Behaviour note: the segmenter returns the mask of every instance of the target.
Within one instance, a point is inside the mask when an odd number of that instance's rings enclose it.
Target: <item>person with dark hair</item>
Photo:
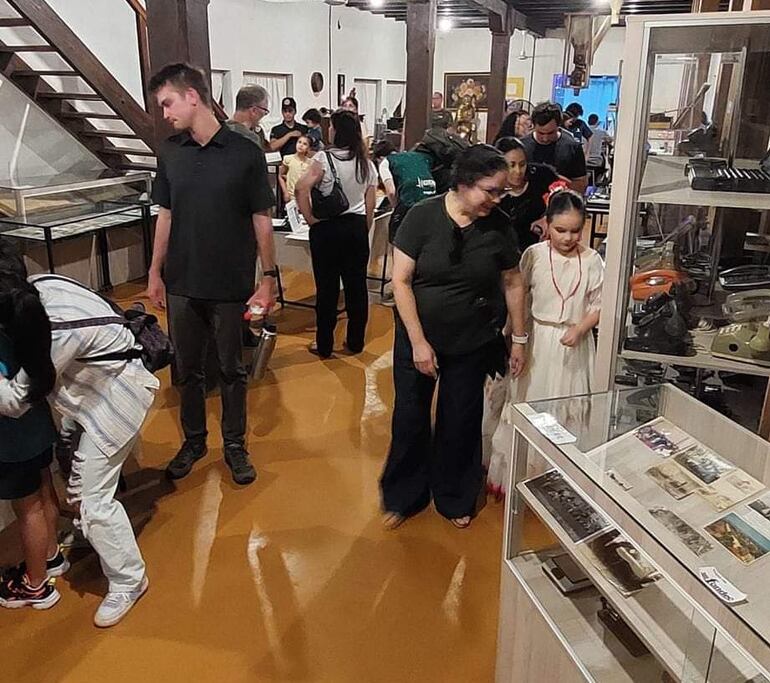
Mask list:
[[[17,519],[24,561],[5,572],[0,580],[0,606],[11,608],[29,606],[39,610],[54,607],[61,597],[51,579],[64,574],[70,568],[58,545],[56,536],[59,507],[49,468],[52,461],[56,430],[45,398],[54,387],[57,375],[50,358],[51,329],[49,320],[39,304],[36,291],[19,272],[0,271],[0,381],[13,379],[22,370],[29,379],[29,390],[25,400],[30,408],[18,419],[0,416],[0,500],[9,500]],[[14,268],[20,261],[2,258],[3,242],[0,239],[0,264],[9,264]]]
[[[313,153],[323,149],[323,135],[322,124],[323,118],[319,109],[311,108],[304,113],[302,118],[308,128],[308,135],[311,141],[311,149]]]
[[[282,157],[296,153],[296,144],[299,137],[307,134],[308,129],[305,125],[301,124],[296,121],[297,106],[294,97],[284,97],[281,103],[281,110],[283,119],[282,123],[272,128],[270,135],[270,148],[273,152],[279,151]]]
[[[603,261],[597,252],[580,244],[585,218],[585,204],[581,195],[555,184],[549,197],[547,210],[548,240],[531,246],[523,253],[520,266],[530,303],[530,362],[521,377],[509,381],[507,401],[513,403],[551,399],[586,394],[595,390],[593,379],[595,359],[595,346],[592,331],[599,321],[603,275]],[[491,439],[491,450],[488,474],[488,487],[499,495],[505,494],[505,477],[511,452],[512,426],[500,419]]]
[[[268,149],[268,142],[259,122],[269,113],[269,97],[267,91],[261,86],[252,84],[242,87],[238,92],[236,98],[236,110],[231,120],[227,121],[227,126],[232,130],[250,139],[258,145],[263,152]]]
[[[0,273],[15,273],[0,279],[0,302],[14,301],[14,311],[8,334],[14,340],[21,370],[11,379],[0,379],[0,415],[17,418],[24,416],[47,394],[52,407],[65,424],[77,426],[73,441],[74,452],[67,490],[69,504],[76,507],[79,519],[75,522],[98,555],[104,573],[109,583],[108,592],[94,616],[95,626],[108,627],[119,622],[149,588],[145,566],[126,512],[115,496],[122,467],[135,445],[159,385],[158,381],[133,354],[137,344],[133,333],[116,318],[113,309],[102,297],[75,281],[56,275],[37,275],[26,280],[19,276],[23,263],[20,257],[5,254],[0,259]],[[28,356],[36,357],[37,371],[28,372]]]
[[[583,144],[590,140],[593,134],[591,128],[582,119],[584,112],[583,106],[577,102],[573,102],[565,108],[564,115],[563,125],[575,138],[579,143]]]
[[[513,137],[505,137],[497,140],[495,146],[504,156],[509,165],[508,182],[508,190],[501,202],[500,207],[510,217],[521,249],[525,249],[540,240],[541,235],[536,224],[545,214],[546,206],[543,197],[552,183],[558,180],[558,176],[550,166],[539,164],[530,164],[527,159],[526,152],[521,142]]]
[[[168,307],[169,332],[176,351],[176,377],[181,396],[180,409],[184,443],[165,469],[170,479],[179,479],[189,474],[195,462],[205,456],[207,448],[205,361],[209,337],[213,337],[219,366],[224,457],[236,483],[249,484],[257,478],[245,446],[247,378],[242,355],[244,308],[257,307],[268,313],[276,301],[276,275],[271,211],[274,201],[267,174],[265,155],[254,143],[219,123],[207,103],[207,95],[192,87],[181,89],[161,71],[151,80],[152,91],[163,114],[178,132],[159,146],[157,175],[153,184],[153,200],[161,206],[156,225],[153,256],[148,279],[148,295],[154,307]],[[263,279],[254,291],[257,254],[261,262]]]
[[[360,353],[364,347],[368,314],[367,269],[369,257],[369,231],[373,226],[377,177],[376,169],[368,157],[357,116],[353,112],[338,110],[331,116],[330,131],[331,147],[315,156],[313,162],[295,187],[297,205],[310,227],[310,246],[316,290],[316,341],[310,345],[310,351],[325,359],[332,355],[339,294],[340,278],[343,284],[348,322],[346,337],[346,349],[351,353]],[[311,190],[316,187],[324,197],[331,195],[337,180],[349,206],[339,215],[321,220],[314,215],[311,200]]]
[[[355,114],[359,122],[361,129],[362,138],[365,142],[368,138],[369,134],[364,117],[359,111],[359,100],[354,96],[355,89],[341,102],[341,109]]]
[[[477,500],[484,481],[481,448],[484,378],[505,373],[507,365],[515,377],[524,370],[526,341],[523,288],[518,268],[519,251],[509,219],[497,207],[506,191],[508,165],[500,152],[488,145],[474,145],[459,153],[454,166],[451,189],[445,194],[420,202],[409,211],[396,234],[393,279],[396,304],[394,358],[395,401],[390,451],[380,482],[386,528],[395,528],[434,501],[437,511],[459,528],[467,527],[476,513]],[[514,334],[510,355],[502,334],[509,316]],[[437,382],[438,390],[435,431],[431,427],[431,407]]]
[[[592,136],[586,146],[586,162],[588,167],[593,169],[600,173],[606,170],[606,167],[604,154],[605,146],[612,141],[612,138],[606,130],[599,125],[599,116],[596,114],[591,114],[588,118],[588,123],[592,132]]]
[[[513,138],[518,137],[517,127],[518,129],[518,119],[523,113],[519,111],[513,111],[506,116],[502,123],[494,141],[495,143],[502,138]]]
[[[584,150],[571,134],[562,128],[562,112],[560,105],[546,102],[536,106],[532,114],[534,131],[521,140],[526,151],[529,162],[550,165],[561,175],[569,179],[572,188],[578,192],[583,193],[587,186],[587,175]]]

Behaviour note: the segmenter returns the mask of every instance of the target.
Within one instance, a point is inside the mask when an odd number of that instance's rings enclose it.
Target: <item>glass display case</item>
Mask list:
[[[497,681],[709,681],[724,683],[770,680],[770,594],[764,589],[770,563],[770,444],[672,385],[665,384],[513,406],[514,439],[508,478],[502,571],[497,672]]]
[[[770,12],[730,13],[628,17],[606,255],[606,270],[597,364],[598,389],[670,379],[719,410],[733,409],[735,390],[752,399],[731,412],[742,424],[766,436],[770,435],[770,401],[762,401],[770,371],[770,113],[766,89],[770,78]]]
[[[149,267],[150,249],[150,218],[155,211],[150,202],[151,176],[146,172],[123,174],[112,171],[94,171],[94,172],[27,178],[12,182],[0,182],[0,235],[7,238],[45,244],[49,272],[55,272],[54,245],[58,242],[88,235],[95,235],[101,274],[101,287],[111,288],[107,232],[110,228],[141,224],[144,247],[145,266]]]

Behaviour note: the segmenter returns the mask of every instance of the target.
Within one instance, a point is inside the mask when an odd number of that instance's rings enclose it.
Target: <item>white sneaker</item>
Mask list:
[[[149,581],[146,574],[139,587],[133,591],[125,592],[109,592],[103,600],[98,609],[94,617],[94,623],[97,627],[104,628],[110,627],[121,621],[123,617],[127,614],[148,589]]]

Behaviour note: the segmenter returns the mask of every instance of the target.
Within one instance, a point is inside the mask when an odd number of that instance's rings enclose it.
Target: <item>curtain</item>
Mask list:
[[[361,80],[355,78],[354,85],[359,105],[359,114],[364,115],[364,121],[368,131],[373,132],[375,124],[381,112],[377,112],[377,81]]]
[[[226,72],[219,70],[212,70],[211,73],[212,95],[212,99],[226,110],[229,110],[231,103],[225,101],[224,85]]]
[[[387,110],[389,118],[397,115],[403,116],[404,110],[405,89],[406,83],[398,81],[388,81],[386,84],[385,101],[384,106]]]
[[[265,134],[269,137],[270,129],[274,126],[278,125],[282,122],[281,107],[281,103],[284,98],[291,95],[288,91],[288,77],[284,74],[265,74],[244,72],[243,77],[243,84],[254,84],[259,85],[266,89],[269,96],[269,107],[270,113],[263,118],[260,125]],[[301,117],[303,111],[297,111],[297,119]]]

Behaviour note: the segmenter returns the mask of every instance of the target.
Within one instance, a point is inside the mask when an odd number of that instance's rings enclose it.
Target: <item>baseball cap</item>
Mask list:
[[[282,100],[281,106],[283,111],[290,109],[296,110],[297,108],[295,99],[291,97],[287,97]]]

